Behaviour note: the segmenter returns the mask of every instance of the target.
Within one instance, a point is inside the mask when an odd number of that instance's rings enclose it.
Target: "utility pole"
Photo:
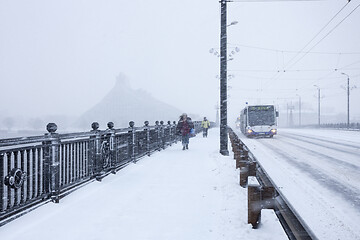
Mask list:
[[[289,127],[289,105],[287,101],[287,107],[286,105],[287,111],[287,127]]]
[[[345,73],[342,73],[342,74],[347,76],[347,128],[351,127],[350,126],[350,122],[349,111],[349,100],[350,92],[349,79],[349,75]]]
[[[299,127],[301,127],[301,96],[297,94],[297,95],[299,98],[299,108],[298,106],[299,110]]]
[[[292,127],[294,126],[293,115],[293,111],[294,107],[292,103],[292,102],[291,100],[291,105],[289,107],[290,114],[289,119],[289,126]]]
[[[349,77],[348,75],[347,82],[347,128],[351,127],[350,126],[350,122],[349,111],[349,98],[350,94],[349,81]]]
[[[320,128],[320,88],[318,88],[318,125]]]
[[[227,34],[226,30],[227,26],[227,11],[226,6],[227,0],[221,0],[220,5],[221,3],[221,21],[220,44],[220,154],[227,156],[229,155],[228,147],[227,126]]]
[[[319,87],[316,85],[313,86],[317,87],[318,93],[318,127],[320,127],[320,87]]]

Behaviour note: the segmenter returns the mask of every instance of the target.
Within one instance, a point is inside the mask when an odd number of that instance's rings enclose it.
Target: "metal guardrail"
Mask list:
[[[243,142],[239,138],[237,134],[230,128],[228,130],[233,152],[234,152],[234,158],[236,161],[236,168],[240,168],[240,186],[248,188],[248,223],[252,224],[253,228],[257,228],[261,220],[261,209],[273,209],[277,216],[289,239],[293,240],[294,239],[298,240],[317,239],[310,229],[297,213],[268,175],[265,170]],[[258,184],[248,184],[248,177],[252,176],[256,177]]]
[[[351,130],[360,130],[360,123],[350,123],[348,126],[347,123],[322,123],[324,124],[316,125],[309,125],[310,127],[319,128],[327,128],[334,129]]]
[[[110,173],[115,173],[131,162],[135,162],[142,157],[165,148],[180,139],[176,134],[176,122],[165,124],[157,121],[153,127],[146,121],[144,127],[135,127],[133,122],[129,122],[129,128],[115,129],[113,123],[109,121],[107,130],[99,130],[99,123],[93,122],[91,131],[78,133],[62,134],[55,133],[57,129],[56,124],[50,122],[47,126],[48,133],[42,136],[6,139],[0,139],[0,226],[25,213],[34,207],[45,202],[52,201],[56,203],[63,197],[78,187],[95,179],[99,181]],[[201,130],[201,122],[194,122],[196,134]]]

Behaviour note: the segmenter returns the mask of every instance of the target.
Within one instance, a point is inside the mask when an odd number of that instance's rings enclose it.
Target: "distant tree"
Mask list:
[[[28,126],[33,129],[36,130],[45,129],[45,126],[44,121],[39,118],[33,118],[28,121]]]
[[[15,120],[11,117],[7,117],[3,119],[3,123],[5,127],[9,130],[11,130],[11,129],[14,125],[15,124]]]

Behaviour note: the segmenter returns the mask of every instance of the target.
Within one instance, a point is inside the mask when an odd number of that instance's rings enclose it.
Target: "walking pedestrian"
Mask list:
[[[203,137],[207,137],[208,133],[208,129],[210,128],[210,123],[205,116],[204,119],[201,124],[201,125],[203,132]]]
[[[183,113],[180,117],[180,118],[177,125],[177,131],[179,135],[181,135],[183,150],[188,149],[189,141],[190,130],[195,127],[194,126],[194,125],[190,118],[188,117],[186,113]]]

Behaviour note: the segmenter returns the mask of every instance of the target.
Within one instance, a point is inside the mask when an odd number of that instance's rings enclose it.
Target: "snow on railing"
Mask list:
[[[129,163],[138,161],[142,157],[148,155],[155,151],[159,151],[178,141],[179,137],[176,133],[176,122],[170,122],[156,121],[154,126],[149,126],[148,120],[143,127],[138,127],[131,121],[128,128],[115,129],[113,123],[109,121],[107,130],[99,130],[99,124],[95,122],[91,125],[93,129],[88,132],[61,134],[56,133],[57,127],[55,123],[49,123],[47,127],[48,133],[40,136],[6,139],[0,139],[0,226],[25,213],[42,203],[50,201],[57,203],[61,197],[65,196],[85,183],[95,179],[99,181],[110,173],[115,173]],[[196,133],[201,130],[201,122],[194,122]]]
[[[273,209],[275,212],[289,239],[317,239],[310,229],[292,207],[291,205],[282,194],[278,187],[273,182],[264,169],[247,147],[239,138],[237,134],[230,128],[228,128],[229,136],[234,154],[234,158],[236,161],[236,168],[240,168],[240,186],[248,189],[248,223],[252,224],[253,228],[257,228],[259,226],[261,219],[261,209]]]

